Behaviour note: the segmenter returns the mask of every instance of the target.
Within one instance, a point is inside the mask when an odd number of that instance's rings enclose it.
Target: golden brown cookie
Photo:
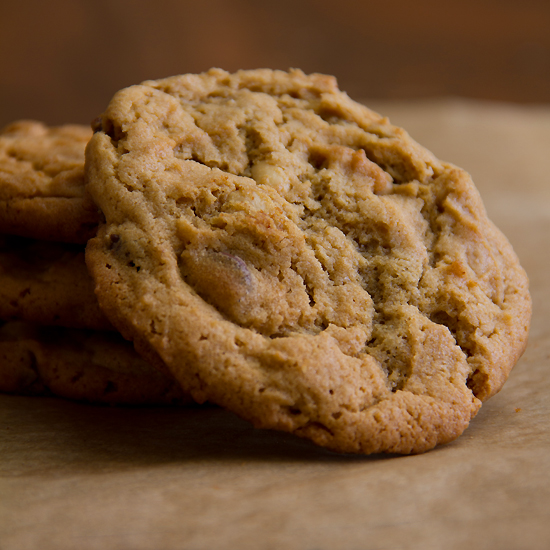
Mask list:
[[[207,399],[224,406],[261,427],[287,430],[335,450],[347,452],[422,452],[461,434],[484,400],[498,391],[524,348],[531,314],[527,279],[509,243],[489,220],[471,178],[463,170],[438,160],[398,128],[338,90],[334,77],[265,70],[229,73],[213,70],[200,75],[183,75],[127,88],[115,94],[86,150],[88,189],[107,220],[87,247],[87,260],[102,308],[124,336],[149,343],[186,390],[199,402]]]
[[[85,328],[101,330],[113,330],[112,326],[100,309],[93,290],[93,284],[85,265],[84,256],[84,249],[82,245],[52,242],[7,235],[0,235],[0,320],[17,319],[44,325],[55,325],[73,328]]]
[[[143,404],[180,404],[193,402],[182,391],[180,387],[174,380],[148,365],[134,350],[131,344],[116,333],[70,329],[55,327],[42,327],[19,321],[13,321],[0,324],[0,392],[28,395],[53,395],[75,400],[97,403],[138,405]]]
[[[85,243],[95,232],[98,221],[97,209],[85,191],[84,178],[84,149],[91,136],[91,129],[80,125],[69,125],[50,128],[39,122],[31,121],[19,121],[9,125],[0,132],[0,232],[55,241]]]

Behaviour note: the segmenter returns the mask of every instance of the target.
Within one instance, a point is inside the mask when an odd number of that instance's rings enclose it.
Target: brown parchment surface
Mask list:
[[[550,106],[529,107],[448,99],[417,103],[369,103],[442,158],[469,170],[483,197],[490,216],[510,239],[530,277],[534,309],[529,346],[501,392],[485,404],[466,432],[456,441],[423,455],[402,457],[349,457],[327,452],[292,436],[254,430],[245,422],[217,408],[195,409],[93,407],[51,398],[28,398],[0,395],[0,550],[53,549],[203,550],[250,549],[325,550],[457,549],[540,550],[550,549]]]

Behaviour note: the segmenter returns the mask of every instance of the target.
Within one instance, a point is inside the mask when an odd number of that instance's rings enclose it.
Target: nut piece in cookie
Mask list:
[[[286,430],[341,452],[422,452],[460,436],[484,400],[498,391],[524,348],[531,313],[526,277],[505,237],[490,222],[468,173],[437,159],[398,128],[341,92],[333,77],[267,70],[228,72],[215,70],[146,82],[115,94],[86,150],[88,189],[106,218],[96,237],[87,244],[86,258],[102,309],[122,334],[153,347],[182,386],[199,401],[207,399],[224,406],[261,427]]]
[[[84,243],[94,235],[99,218],[97,209],[85,191],[84,170],[84,153],[85,147],[92,134],[91,129],[81,125],[68,125],[50,128],[39,122],[31,121],[21,121],[10,124],[0,131],[0,232],[42,239],[65,242]]]

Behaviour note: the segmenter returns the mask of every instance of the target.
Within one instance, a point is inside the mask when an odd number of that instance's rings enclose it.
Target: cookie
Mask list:
[[[112,326],[100,309],[94,293],[93,283],[87,271],[84,256],[84,246],[75,244],[59,243],[6,235],[0,235],[0,319],[6,320],[17,319],[44,325],[55,325],[73,328],[86,328],[100,330],[113,330]]]
[[[171,376],[167,376],[147,364],[134,350],[131,344],[115,333],[39,326],[19,321],[5,322],[0,327],[0,392],[27,395],[53,395],[70,399],[95,403],[136,405],[153,404],[182,404],[191,402]]]
[[[84,178],[84,152],[86,144],[91,136],[91,129],[81,125],[68,125],[50,128],[39,122],[31,121],[18,121],[4,128],[0,133],[0,232],[55,241],[84,243],[94,234],[98,220],[97,209],[85,191]]]
[[[498,391],[525,347],[531,310],[527,278],[507,240],[488,219],[479,195],[467,172],[439,160],[389,121],[350,99],[330,76],[263,70],[229,73],[215,69],[201,75],[186,75],[148,82],[119,91],[112,99],[86,151],[88,189],[107,220],[87,246],[86,259],[102,309],[124,336],[151,344],[180,383],[198,402],[208,399],[230,409],[258,427],[285,430],[340,452],[418,453],[454,439],[464,431],[484,400]]]

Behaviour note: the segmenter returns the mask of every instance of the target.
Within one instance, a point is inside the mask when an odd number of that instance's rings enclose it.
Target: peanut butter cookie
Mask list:
[[[84,149],[91,135],[91,129],[80,125],[69,125],[50,128],[37,121],[18,121],[4,128],[0,133],[0,232],[56,241],[84,243],[94,234],[98,221],[97,209],[85,191],[84,178]]]
[[[113,330],[112,326],[100,309],[93,288],[93,283],[87,271],[84,256],[84,249],[82,245],[52,242],[7,235],[0,235],[0,319],[5,320],[17,319],[44,325],[56,325],[71,328],[86,328],[100,330]]]
[[[480,198],[467,172],[439,160],[386,119],[350,99],[329,76],[265,70],[230,73],[216,69],[200,75],[184,75],[145,83],[117,92],[102,117],[86,153],[88,189],[106,219],[87,247],[87,261],[103,311],[124,335],[152,346],[185,390],[200,402],[208,399],[230,409],[260,427],[286,430],[340,452],[423,452],[460,435],[485,399],[499,390],[526,343],[530,314],[528,280],[507,240],[488,219]]]
[[[28,395],[53,395],[75,400],[96,403],[137,405],[154,404],[180,404],[193,402],[172,378],[163,374],[146,363],[134,350],[132,345],[116,333],[39,326],[19,321],[0,323],[0,392]]]

